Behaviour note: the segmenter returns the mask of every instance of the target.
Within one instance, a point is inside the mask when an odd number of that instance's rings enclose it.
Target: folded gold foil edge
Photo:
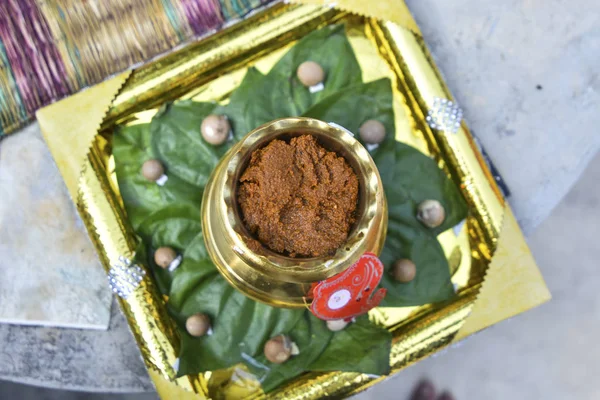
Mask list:
[[[464,324],[454,337],[453,341],[459,341],[472,334],[496,323],[540,305],[550,300],[551,295],[538,268],[510,206],[506,204],[503,225],[498,241],[498,245],[484,281],[470,313]]]
[[[278,45],[278,38],[294,27],[306,34],[310,32],[309,28],[303,28],[305,22],[319,20],[322,27],[338,12],[317,6],[305,6],[299,11],[300,6],[285,6],[277,3],[268,8],[266,12],[259,13],[252,18],[252,23],[242,21],[230,27],[224,32],[219,32],[210,37],[171,54],[151,64],[155,68],[142,67],[134,71],[127,85],[117,95],[103,122],[105,127],[123,119],[127,115],[159,106],[165,99],[155,94],[168,91],[171,99],[178,98],[191,90],[256,59],[271,51]],[[224,67],[224,60],[236,60]],[[254,50],[260,46],[259,52]]]
[[[388,21],[412,32],[420,35],[420,30],[408,8],[404,0],[398,1],[376,1],[354,0],[290,0],[290,3],[308,5],[315,5],[338,9],[366,17],[373,18],[383,21]]]
[[[81,185],[77,199],[78,207],[88,227],[97,225],[95,244],[103,257],[103,263],[108,269],[118,255],[130,255],[133,247],[127,240],[126,229],[117,218],[100,223],[96,220],[108,211],[111,216],[120,208],[104,193],[106,182],[102,183],[99,174],[94,170],[100,166],[94,165],[93,150],[84,167],[77,170],[81,173]],[[130,300],[120,302],[139,343],[147,365],[155,371],[171,371],[163,374],[161,379],[172,377],[172,364],[175,356],[172,345],[168,340],[169,324],[160,325],[164,319],[157,310],[164,309],[150,280],[145,279],[143,285]],[[450,310],[446,324],[431,326],[433,315],[402,328],[393,345],[391,363],[395,371],[437,350],[451,341],[462,326],[472,308],[476,295],[476,290],[472,290],[452,306],[454,311]],[[332,373],[328,374],[309,374],[268,397],[277,398],[316,398],[312,395],[347,395],[378,381],[360,374]],[[404,32],[393,24],[386,27],[396,36],[403,40],[410,48],[410,52],[403,47],[392,51],[412,55],[414,61],[414,53],[422,44],[413,30]],[[51,114],[51,105],[46,113],[43,109],[40,120],[47,142],[57,144],[50,131],[46,127],[57,122]],[[61,153],[56,159],[62,174],[74,174],[72,159],[77,159],[77,154],[67,155]],[[202,379],[179,379],[175,383],[187,389],[207,393],[206,384]],[[504,208],[488,217],[494,224],[488,230],[490,235],[499,234]],[[424,88],[423,93],[435,93],[449,97],[447,90],[441,81],[436,89]],[[415,112],[423,113],[427,103],[422,96],[419,100],[411,99]],[[434,135],[422,120],[415,124],[425,137]],[[93,99],[101,104],[102,96],[95,97],[90,89],[82,98]],[[117,98],[108,114],[109,119],[122,93],[117,90],[111,94],[110,99],[118,93]],[[416,65],[401,59],[405,64],[398,67],[405,73]],[[449,140],[447,145],[452,152],[452,146],[462,145]],[[308,390],[307,384],[319,383],[319,387]],[[420,341],[414,342],[419,331],[422,336]],[[486,287],[493,287],[493,283],[486,279]],[[477,156],[477,150],[470,144],[471,151]],[[485,169],[479,156],[478,167]],[[468,131],[458,132],[468,138]],[[414,85],[422,84],[417,79],[413,79]],[[162,332],[151,332],[159,327]],[[540,301],[544,301],[544,296],[540,295]],[[151,372],[151,376],[156,377],[156,373]],[[153,322],[146,317],[152,316]],[[61,159],[70,161],[61,163]],[[431,63],[434,72],[436,67]],[[315,9],[315,13],[323,11]]]
[[[91,88],[38,111],[37,116],[45,140],[58,167],[98,254],[101,262],[107,272],[114,265],[119,263],[119,257],[133,258],[135,245],[131,240],[132,234],[122,222],[124,218],[116,201],[110,193],[109,183],[101,172],[105,166],[99,166],[96,135],[114,99],[132,73],[126,72]],[[171,321],[151,279],[144,279],[138,289],[126,300],[118,298],[121,308],[127,319],[131,331],[140,349],[147,368],[155,370],[172,379],[176,376],[172,366],[176,359],[171,338],[176,337]],[[189,390],[207,392],[200,377],[184,377],[176,380],[177,384]],[[142,266],[147,275],[149,270]],[[75,170],[79,170],[77,178]]]
[[[61,101],[48,106],[37,111],[36,116],[41,128],[45,140],[60,171],[72,199],[76,201],[79,188],[79,181],[85,160],[106,113],[112,107],[112,101],[132,72],[125,72],[84,91],[71,96]]]

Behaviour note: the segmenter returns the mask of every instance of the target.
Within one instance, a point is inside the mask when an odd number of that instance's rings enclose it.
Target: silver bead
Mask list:
[[[435,97],[433,100],[433,104],[427,115],[426,120],[428,124],[431,128],[445,131],[453,133],[456,133],[460,125],[460,121],[462,118],[462,111],[456,103],[442,98]]]
[[[132,264],[130,260],[120,255],[119,259],[119,263],[113,265],[113,266],[109,271],[107,278],[108,278],[109,285],[112,291],[119,296],[125,299],[139,286],[145,273],[139,266]]]

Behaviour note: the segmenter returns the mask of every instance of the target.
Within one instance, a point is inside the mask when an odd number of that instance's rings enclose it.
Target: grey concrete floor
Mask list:
[[[552,301],[536,309],[501,323],[469,338],[461,344],[412,366],[373,388],[356,396],[356,400],[406,400],[411,388],[421,378],[428,377],[441,388],[451,390],[458,400],[486,399],[490,400],[535,399],[555,400],[570,399],[585,400],[600,399],[600,382],[595,378],[600,375],[600,349],[596,341],[600,334],[600,297],[597,293],[600,286],[600,262],[598,241],[600,231],[600,153],[590,164],[582,177],[547,219],[528,240],[534,255],[553,295]],[[0,399],[47,400],[77,400],[81,399],[100,400],[148,400],[157,398],[154,393],[133,395],[113,394],[89,394],[42,389],[0,381]]]

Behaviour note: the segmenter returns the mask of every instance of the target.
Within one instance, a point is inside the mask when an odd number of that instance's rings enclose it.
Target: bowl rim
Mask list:
[[[305,117],[289,117],[275,120],[262,125],[249,133],[232,148],[232,156],[226,168],[226,177],[223,181],[216,201],[222,199],[223,213],[226,217],[224,222],[231,246],[246,263],[262,273],[289,282],[307,283],[323,280],[341,272],[359,259],[364,253],[363,244],[376,222],[374,217],[383,198],[381,178],[369,153],[350,131],[339,125]],[[237,190],[239,177],[244,171],[251,153],[278,138],[298,136],[304,134],[311,134],[317,137],[319,143],[329,150],[335,151],[347,160],[359,178],[359,193],[357,217],[345,243],[337,249],[334,254],[321,257],[291,257],[277,253],[263,246],[257,252],[248,246],[248,240],[256,240],[249,233],[241,217],[237,200]]]

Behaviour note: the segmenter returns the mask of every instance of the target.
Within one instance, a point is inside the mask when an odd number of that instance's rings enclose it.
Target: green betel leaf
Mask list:
[[[436,162],[416,149],[403,143],[394,141],[385,143],[374,152],[373,157],[381,176],[388,203],[389,217],[417,227],[425,227],[416,217],[419,203],[429,199],[439,201],[444,208],[446,216],[442,225],[434,229],[426,228],[436,235],[454,226],[466,218],[468,210],[466,203],[459,189],[438,166]]]
[[[179,254],[183,254],[189,250],[194,251],[195,240],[201,230],[199,210],[193,206],[177,204],[165,207],[153,213],[138,227],[137,231],[146,245],[147,256],[146,260],[154,275],[160,291],[164,294],[170,294],[172,279],[182,273],[183,266],[189,261],[185,257],[182,264],[175,271],[171,272],[158,266],[154,261],[154,251],[160,247],[167,246],[172,248]],[[204,248],[204,243],[201,243],[201,248]]]
[[[351,323],[342,330],[334,334],[324,352],[307,368],[312,371],[343,371],[352,372],[359,371],[363,373],[378,375],[388,374],[390,370],[391,333],[385,329],[377,326],[369,321],[368,316],[364,315],[356,318],[355,322]]]
[[[197,186],[203,190],[210,175],[222,156],[231,146],[231,140],[219,146],[215,146],[208,143],[202,137],[200,128],[203,120],[216,109],[216,103],[204,103],[187,100],[166,105],[153,119],[150,127],[152,135],[152,150],[164,164],[168,175],[174,174],[193,185]]]
[[[265,391],[271,390],[279,384],[300,374],[306,370],[306,366],[316,358],[327,344],[332,334],[325,328],[324,322],[317,319],[305,310],[293,310],[272,307],[249,299],[229,285],[216,270],[208,258],[200,233],[191,242],[184,253],[183,264],[173,272],[169,309],[178,322],[182,342],[178,375],[196,374],[203,371],[225,368],[240,362],[244,362],[262,383]],[[281,333],[290,335],[301,348],[301,354],[280,365],[270,363],[264,358],[263,349],[267,340]],[[213,326],[213,335],[198,338],[190,336],[185,329],[185,319],[198,311],[210,315]]]
[[[199,232],[190,243],[183,253],[183,259],[181,264],[175,271],[173,275],[169,296],[169,306],[175,309],[181,309],[183,303],[188,297],[192,295],[194,289],[200,285],[206,278],[217,273],[216,268],[209,256],[205,246],[203,234]]]
[[[179,323],[182,341],[180,355],[179,376],[198,373],[203,371],[221,369],[249,359],[257,359],[263,351],[264,343],[272,337],[292,330],[304,313],[304,310],[294,310],[271,307],[248,298],[229,285],[220,274],[215,273],[193,281],[200,281],[193,289],[189,289],[186,297],[179,300],[176,304],[170,303],[170,308]],[[202,337],[191,337],[185,330],[185,318],[197,313],[205,313],[211,318],[213,333]],[[199,269],[197,273],[205,273]]]
[[[257,378],[261,383],[262,387],[265,392],[269,392],[281,384],[299,375],[305,371],[309,370],[309,366],[320,356],[331,340],[333,333],[327,329],[325,322],[316,318],[307,310],[301,311],[302,316],[291,329],[281,333],[286,333],[297,346],[299,350],[299,354],[292,357],[282,364],[275,364],[268,361],[262,353],[253,360],[247,360],[246,364],[250,370]]]
[[[452,227],[465,218],[467,213],[467,207],[458,189],[434,161],[410,146],[397,142],[387,142],[375,152],[374,159],[381,176],[388,204],[388,231],[383,251],[380,257],[386,268],[381,285],[389,290],[381,305],[385,306],[414,306],[446,300],[454,296],[448,262],[437,239],[437,234]],[[425,199],[432,199],[440,201],[446,211],[446,218],[443,224],[435,229],[426,228],[416,217],[418,204]],[[408,283],[399,283],[392,278],[391,269],[394,261],[402,258],[412,259],[416,266],[417,274],[414,280]]]
[[[382,123],[386,129],[386,142],[394,140],[394,125],[393,94],[390,79],[384,78],[369,83],[359,84],[345,88],[323,99],[305,112],[303,116],[315,118],[327,122],[333,122],[342,126],[355,134],[356,139],[360,140],[358,133],[361,125],[367,120],[374,119]]]
[[[340,89],[354,84],[362,82],[362,72],[345,32],[345,28],[342,24],[329,26],[311,33],[300,40],[286,53],[268,73],[267,78],[275,82],[287,81],[291,93],[299,112]],[[297,69],[305,61],[313,61],[320,65],[325,72],[324,89],[312,94],[297,78]]]
[[[140,172],[143,164],[146,160],[158,158],[150,146],[151,139],[149,123],[125,127],[120,127],[113,136],[113,153],[115,160],[115,167],[119,189],[125,205],[129,221],[136,230],[149,214],[175,202],[200,205],[202,192],[196,187],[183,180],[174,174],[169,174],[169,178],[163,187],[145,179]]]
[[[451,280],[449,266],[442,248],[437,239],[427,232],[390,218],[388,222],[388,231],[384,247],[380,258],[386,268],[380,285],[388,290],[386,297],[382,301],[381,306],[388,307],[400,307],[421,305],[451,299],[455,294]],[[417,274],[411,282],[401,283],[394,280],[391,269],[394,262],[402,258],[407,258],[415,262]]]
[[[247,111],[249,104],[251,104],[257,90],[260,90],[261,81],[264,75],[255,68],[251,66],[247,72],[238,88],[233,92],[227,105],[218,107],[214,113],[226,115],[229,119],[236,139],[239,140],[252,130],[255,129],[248,124]]]
[[[300,116],[314,104],[343,88],[357,84],[362,83],[362,74],[352,48],[345,34],[343,25],[336,25],[323,28],[308,35],[302,39],[282,57],[266,76],[255,83],[246,112],[246,129],[251,130],[265,123],[278,118]],[[298,79],[296,73],[298,66],[306,61],[313,61],[321,65],[325,72],[324,90],[312,94]]]

